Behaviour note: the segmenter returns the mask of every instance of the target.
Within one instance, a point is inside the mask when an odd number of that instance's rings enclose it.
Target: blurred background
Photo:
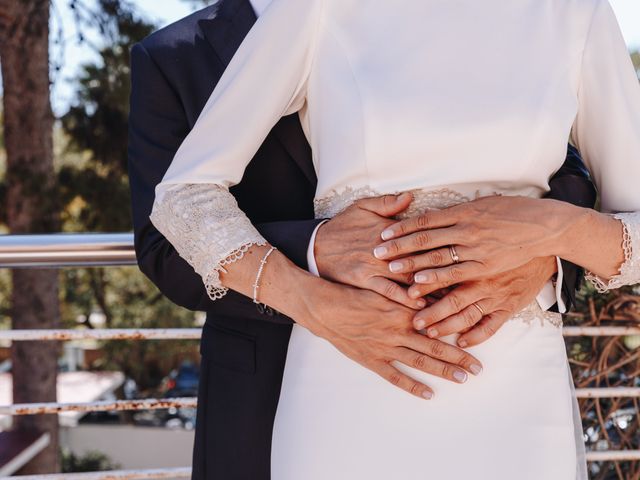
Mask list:
[[[0,0],[0,61],[2,65],[0,123],[0,234],[72,232],[119,233],[132,231],[127,173],[127,125],[129,86],[129,48],[150,33],[212,2],[199,0]],[[194,397],[198,389],[198,340],[140,341],[77,340],[66,342],[13,342],[0,340],[0,406],[35,401],[104,401],[155,398]],[[0,477],[11,474],[68,472],[189,466],[196,415],[193,408],[173,407],[153,410],[97,412],[68,412],[58,415],[18,416],[0,415]],[[134,266],[38,270],[0,269],[0,329],[57,328],[84,330],[108,328],[199,328],[205,316],[173,306]],[[578,388],[640,387],[640,336],[567,337],[567,346]],[[640,450],[638,398],[581,399],[588,450]],[[567,326],[637,326],[640,321],[640,289],[629,288],[603,296],[585,287],[581,293],[579,309],[566,318]],[[617,14],[640,78],[640,2],[636,0],[610,0]],[[640,461],[603,461],[590,464],[593,479],[640,479]],[[16,33],[5,22],[16,13],[28,17],[21,45],[11,42]],[[16,158],[6,158],[5,141],[18,153]],[[31,451],[26,461],[17,464],[17,452]],[[50,434],[46,443],[38,442],[43,431]],[[34,436],[15,434],[22,431],[39,433]]]

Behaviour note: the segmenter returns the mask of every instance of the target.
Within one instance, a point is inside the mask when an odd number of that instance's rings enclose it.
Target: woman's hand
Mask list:
[[[522,266],[536,258],[554,255],[558,243],[571,223],[570,219],[576,207],[559,201],[521,197],[491,196],[442,210],[430,210],[419,216],[401,221],[385,229],[381,236],[386,241],[374,249],[375,257],[389,262],[389,270],[394,273],[416,272],[414,277],[415,283],[408,291],[413,298],[420,298],[444,287],[495,276]]]
[[[449,291],[439,300],[415,315],[413,322],[416,330],[425,330],[429,338],[440,338],[456,333],[462,333],[457,340],[459,347],[465,348],[479,344],[489,339],[501,328],[503,324],[528,305],[533,302],[543,287],[557,270],[557,262],[555,257],[545,257],[533,261],[517,269],[498,275],[497,277],[464,283],[458,287]]]

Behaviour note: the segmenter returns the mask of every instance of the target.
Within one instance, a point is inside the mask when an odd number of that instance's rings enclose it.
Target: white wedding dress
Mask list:
[[[599,189],[602,210],[616,214],[625,227],[625,264],[608,284],[589,276],[603,290],[640,282],[640,215],[640,136],[640,87],[608,0],[274,0],[244,41],[158,187],[151,220],[202,277],[213,300],[226,294],[217,273],[252,245],[266,243],[237,206],[227,187],[240,181],[246,166],[280,116],[299,111],[311,147],[318,178],[316,216],[333,216],[358,198],[377,194],[412,190],[416,194],[414,210],[440,208],[494,193],[540,197],[548,190],[548,180],[564,161],[568,138],[578,146]],[[326,341],[297,326],[293,329],[273,437],[272,474],[273,480],[374,480],[405,479],[570,480],[586,478],[581,437],[559,315],[543,312],[534,302],[487,342],[469,350],[484,363],[484,372],[462,386],[431,377],[405,366],[399,367],[434,388],[436,399],[427,402],[408,395],[342,355]]]

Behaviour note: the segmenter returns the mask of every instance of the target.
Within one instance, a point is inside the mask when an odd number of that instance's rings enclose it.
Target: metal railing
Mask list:
[[[133,243],[133,234],[53,234],[49,235],[0,235],[0,268],[41,268],[119,266],[136,265],[136,258]],[[198,340],[201,335],[201,329],[94,329],[72,330],[10,330],[0,331],[0,341],[65,341],[85,339],[106,340]],[[165,409],[175,407],[196,408],[197,398],[152,399],[104,401],[81,403],[40,403],[0,406],[0,414],[11,415],[26,415],[58,413],[68,411],[84,412]],[[129,480],[181,478],[190,477],[191,468],[136,470],[64,474],[21,476],[20,480],[97,480],[116,479]],[[564,327],[563,334],[567,337],[585,336],[591,337],[640,335],[640,327]],[[596,388],[576,389],[577,398],[640,398],[640,388],[619,388]],[[640,461],[640,450],[611,451],[613,450],[587,452],[587,460],[591,462],[614,461]]]
[[[47,268],[70,267],[119,266],[136,265],[136,259],[133,234],[71,234],[62,233],[46,235],[0,235],[0,268]]]
[[[15,477],[0,477],[0,480],[16,479],[23,480],[140,480],[163,479],[191,478],[191,468],[183,467],[185,468],[171,468],[140,470],[124,470],[112,471],[65,474],[29,475]]]

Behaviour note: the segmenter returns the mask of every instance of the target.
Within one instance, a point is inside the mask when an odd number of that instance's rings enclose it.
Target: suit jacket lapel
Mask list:
[[[212,9],[210,17],[199,21],[199,25],[205,37],[212,46],[222,63],[227,66],[247,34],[254,24],[257,18],[249,0],[220,0]],[[274,129],[273,133],[296,162],[309,180],[314,185],[318,182],[311,160],[310,148],[305,138],[296,115],[284,118]]]
[[[243,40],[257,19],[249,0],[220,0],[212,9],[210,17],[199,21],[199,25],[203,33],[216,52],[223,64],[227,66]]]

